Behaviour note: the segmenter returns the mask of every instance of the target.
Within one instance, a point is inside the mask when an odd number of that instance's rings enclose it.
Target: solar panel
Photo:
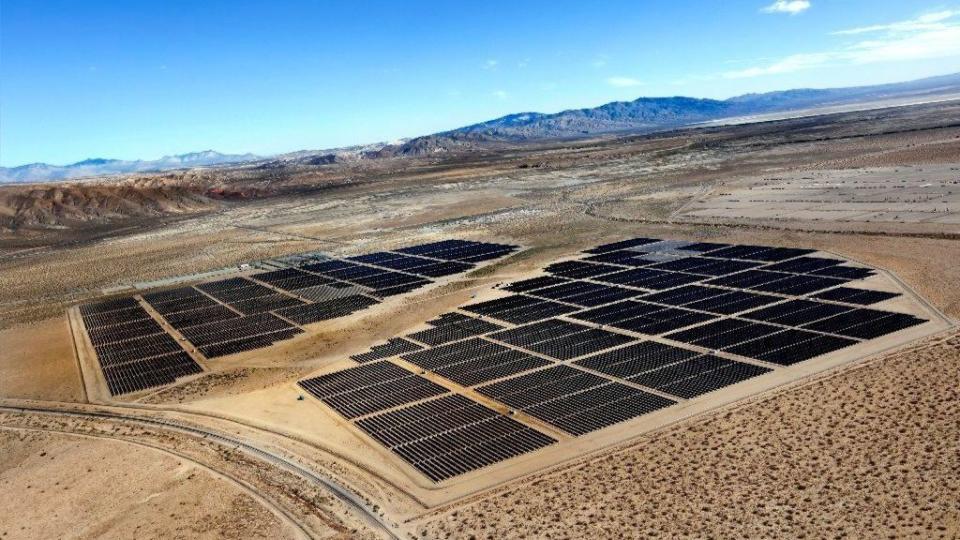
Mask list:
[[[241,316],[238,313],[220,304],[212,306],[169,314],[165,314],[164,317],[170,325],[179,330],[182,331],[186,328],[198,325],[238,318]]]
[[[694,282],[700,281],[703,277],[690,274],[657,270],[646,268],[637,268],[595,277],[595,280],[609,283],[654,290],[663,290]]]
[[[844,261],[835,259],[815,257],[805,257],[805,256],[770,265],[765,267],[765,269],[785,272],[798,273],[808,273],[842,264]]]
[[[428,345],[438,345],[501,329],[503,326],[486,321],[467,317],[456,321],[449,320],[444,324],[410,334],[406,337],[415,341]]]
[[[193,344],[199,346],[222,342],[272,332],[294,328],[289,322],[269,313],[263,313],[248,316],[209,322],[181,329],[181,334]]]
[[[653,370],[698,356],[699,353],[686,349],[651,341],[646,341],[587,357],[576,362],[577,365],[605,373],[609,375],[628,380],[645,372]]]
[[[544,270],[549,273],[564,277],[575,279],[594,277],[622,270],[623,268],[606,264],[590,263],[579,261],[566,261],[549,265]]]
[[[861,305],[870,305],[900,296],[901,294],[884,291],[861,289],[846,287],[838,287],[813,295],[817,298],[832,301]]]
[[[277,314],[298,324],[303,325],[341,317],[348,315],[378,303],[375,299],[359,295],[345,297],[318,303],[308,304],[280,309],[276,311]]]
[[[389,339],[385,344],[372,346],[368,352],[349,357],[358,362],[363,363],[390,357],[405,353],[421,350],[422,346],[401,338]]]
[[[574,435],[581,435],[674,404],[671,400],[567,366],[561,365],[479,387],[478,392],[538,418]]]
[[[151,318],[148,318],[111,326],[88,329],[88,334],[92,344],[96,346],[115,342],[119,342],[150,335],[159,334],[164,332],[163,328]]]
[[[401,358],[426,370],[434,370],[478,358],[486,357],[511,351],[511,349],[499,344],[479,338],[473,338],[462,341],[401,355]]]
[[[82,316],[92,316],[119,310],[123,310],[137,307],[138,303],[135,298],[116,298],[83,305],[80,306],[80,312]]]
[[[355,424],[436,483],[555,443],[555,439],[461,396],[448,396],[359,420]]]
[[[921,324],[925,321],[914,316],[905,314],[858,308],[809,324],[804,325],[804,328],[827,333],[862,339],[871,339]]]
[[[846,266],[832,266],[812,272],[815,275],[821,275],[851,280],[857,280],[866,278],[875,275],[875,271],[866,268]]]
[[[586,250],[585,253],[595,254],[624,249],[659,242],[659,239],[647,238],[634,238],[631,239],[605,244]]]
[[[710,252],[718,250],[722,248],[730,247],[731,244],[705,242],[700,242],[680,247],[677,249],[701,252]]]
[[[748,313],[742,316],[746,318],[789,326],[799,326],[846,312],[852,308],[808,300],[796,299]]]
[[[722,319],[704,325],[665,335],[670,339],[710,349],[722,349],[736,344],[780,331],[782,327],[736,319]]]
[[[529,345],[528,350],[553,358],[561,360],[567,360],[626,344],[635,340],[625,335],[597,329],[590,328],[585,331],[573,335],[556,337]]]
[[[577,307],[551,301],[538,299],[522,295],[516,295],[465,306],[460,309],[492,317],[515,324],[520,324],[549,318],[566,313],[577,311]]]
[[[198,309],[215,307],[220,305],[215,301],[196,290],[196,296],[183,297],[163,302],[157,301],[147,301],[155,311],[164,316],[185,311],[192,311]]]
[[[472,359],[438,368],[435,372],[439,375],[464,386],[471,386],[507,377],[551,365],[549,361],[517,351],[511,350],[499,353]]]
[[[431,381],[388,362],[375,362],[304,380],[298,383],[301,387],[348,419],[355,418],[449,392],[444,388]]]
[[[112,366],[103,366],[102,371],[110,393],[115,396],[140,391],[173,383],[179,378],[201,373],[202,369],[189,355],[181,351],[165,355],[146,358]]]

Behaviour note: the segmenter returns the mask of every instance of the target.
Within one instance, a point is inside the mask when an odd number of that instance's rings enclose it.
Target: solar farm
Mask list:
[[[314,253],[284,257],[284,267],[182,287],[81,305],[79,312],[88,341],[110,395],[114,396],[137,392],[170,384],[181,378],[202,373],[206,362],[234,354],[266,348],[307,332],[305,326],[346,316],[431,284],[442,278],[470,271],[483,263],[501,258],[517,250],[517,246],[459,240],[444,240],[436,242],[342,258]]]
[[[243,538],[690,538],[953,537],[960,521],[958,468],[960,361],[960,210],[960,103],[932,104],[639,134],[620,133],[567,141],[501,140],[484,149],[468,136],[447,153],[428,138],[400,156],[365,146],[332,154],[296,153],[266,161],[95,179],[5,186],[4,240],[0,246],[0,485],[16,494],[0,512],[8,538],[189,536],[213,530]]]
[[[808,374],[909,338],[909,331],[927,323],[902,292],[875,288],[871,284],[883,278],[877,270],[809,249],[635,238],[590,248],[573,258],[548,264],[539,274],[505,283],[472,302],[427,321],[424,325],[353,355],[338,368],[297,382],[322,410],[342,418],[375,447],[387,452],[429,485],[447,485],[473,472],[512,467],[518,474],[557,462],[563,456],[632,436],[700,410],[790,382]]]

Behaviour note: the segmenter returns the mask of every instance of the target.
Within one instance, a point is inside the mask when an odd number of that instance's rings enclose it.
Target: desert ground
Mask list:
[[[297,404],[296,379],[340,366],[349,356],[485,294],[498,283],[529,275],[546,264],[591,246],[635,236],[814,248],[888,271],[952,323],[960,311],[960,101],[727,126],[710,126],[660,134],[496,147],[478,154],[402,158],[265,171],[226,168],[58,184],[0,187],[0,480],[0,486],[23,497],[0,512],[3,537],[309,537],[538,538],[652,536],[689,537],[955,537],[960,534],[957,475],[960,337],[953,329],[842,363],[802,381],[773,388],[571,459],[480,489],[448,490],[430,498],[410,488],[389,462],[312,404]],[[171,386],[118,399],[91,393],[66,313],[71,306],[169,278],[213,271],[245,262],[313,250],[348,255],[445,238],[461,238],[522,245],[525,250],[488,266],[328,324],[283,344],[210,362],[207,373]]]

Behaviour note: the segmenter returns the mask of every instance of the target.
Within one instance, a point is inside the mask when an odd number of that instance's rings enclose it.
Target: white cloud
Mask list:
[[[488,59],[484,64],[483,68],[487,70],[497,69],[495,68],[499,65],[499,61],[495,59]]]
[[[724,78],[732,79],[753,77],[786,73],[817,67],[825,64],[831,60],[833,56],[831,53],[810,53],[806,54],[797,54],[786,57],[769,65],[758,67],[752,67],[740,70],[730,71],[723,74]]]
[[[608,57],[602,54],[597,56],[591,64],[594,68],[601,68],[607,65],[608,61]]]
[[[768,13],[787,13],[791,15],[795,15],[807,10],[811,7],[811,2],[808,0],[776,0],[774,3],[762,9],[763,12]]]
[[[503,100],[507,99],[509,95],[508,94],[508,93],[502,90],[497,90],[492,92],[492,96],[498,99]]]
[[[847,30],[835,33],[841,35],[879,34],[867,39],[846,44],[836,50],[811,53],[794,54],[768,64],[722,73],[723,78],[736,79],[788,73],[831,65],[857,65],[887,62],[934,59],[960,56],[960,22],[948,22],[951,17],[958,16],[960,12],[940,12],[912,20]]]
[[[945,10],[939,12],[929,13],[918,17],[914,19],[881,25],[876,25],[860,27],[833,32],[833,35],[851,35],[880,32],[910,32],[941,29],[945,26],[945,21],[958,15],[960,15],[960,11],[952,10]]]
[[[606,79],[607,84],[616,87],[634,87],[643,85],[644,83],[640,80],[628,77],[617,76],[613,77],[610,77]]]

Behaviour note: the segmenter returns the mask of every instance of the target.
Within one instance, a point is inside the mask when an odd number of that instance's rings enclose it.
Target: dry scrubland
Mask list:
[[[960,317],[960,239],[955,205],[960,164],[960,103],[945,104],[656,135],[522,147],[472,156],[385,161],[271,172],[266,176],[229,169],[128,180],[116,191],[106,181],[57,199],[43,185],[1,194],[0,206],[15,200],[25,212],[2,208],[2,224],[23,224],[0,234],[0,397],[82,402],[84,398],[63,313],[66,307],[101,295],[104,288],[224,267],[243,261],[314,249],[353,253],[450,236],[517,243],[530,248],[520,256],[414,299],[402,300],[274,351],[218,361],[212,374],[138,399],[142,406],[200,405],[222,398],[238,404],[235,413],[270,410],[254,394],[284,388],[297,377],[469,300],[472,293],[597,243],[637,235],[818,248],[888,269],[952,318]],[[881,358],[813,383],[682,424],[552,472],[438,509],[421,508],[401,493],[313,448],[311,456],[416,537],[449,538],[680,536],[695,537],[958,537],[960,338],[955,335]],[[136,437],[100,430],[113,441],[0,429],[0,490],[28,494],[0,511],[0,533],[13,537],[90,535],[73,523],[89,524],[107,537],[278,536],[287,531],[268,505],[212,473],[158,451],[132,445]],[[220,472],[254,469],[268,499],[303,516],[313,535],[346,538],[363,529],[342,507],[302,496],[302,486],[279,481],[282,471],[209,456],[199,461]],[[881,179],[905,170],[912,213],[885,213],[891,195],[872,199],[869,220],[856,212],[864,188],[850,180],[866,174]],[[854,207],[839,221],[793,212],[792,190],[809,176],[843,185],[816,194]],[[785,203],[773,212],[725,208],[733,188],[751,192]],[[10,415],[0,414],[0,427],[39,427]],[[91,428],[63,421],[57,430],[88,434]],[[182,446],[155,434],[148,440],[165,448]],[[936,214],[913,200],[938,198]],[[86,475],[76,459],[104,466]],[[125,485],[135,478],[139,485],[103,490],[102,485]],[[222,201],[210,194],[237,194]]]
[[[0,537],[7,539],[69,538],[294,538],[281,521],[238,486],[195,464],[157,450],[108,440],[42,432],[2,429],[0,435],[0,491],[21,496],[6,498],[0,509]],[[38,501],[59,501],[57,505],[37,504]],[[137,463],[138,467],[128,467],[127,463]]]
[[[743,538],[879,538],[883,537],[956,538],[960,533],[960,422],[960,336],[953,334],[839,373],[831,377],[642,438],[634,445],[488,495],[483,498],[430,515],[418,528],[418,535],[430,538],[621,538],[625,536]]]

